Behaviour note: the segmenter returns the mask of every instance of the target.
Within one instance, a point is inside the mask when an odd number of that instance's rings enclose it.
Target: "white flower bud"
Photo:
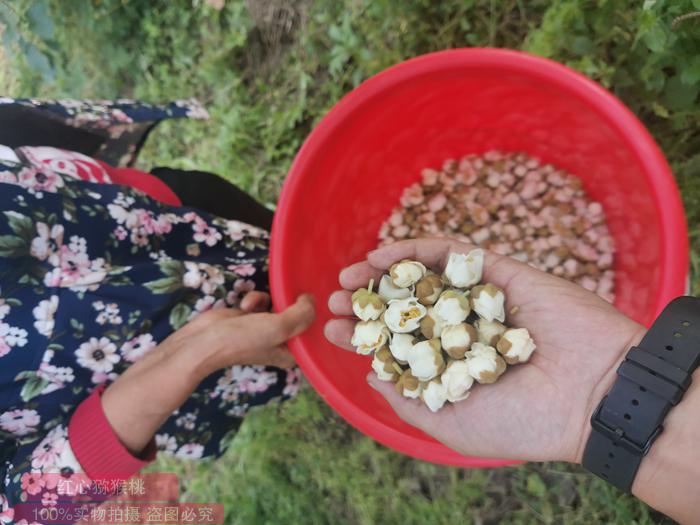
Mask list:
[[[506,363],[500,356],[495,348],[478,342],[473,344],[470,351],[466,355],[469,374],[478,382],[482,384],[494,383],[506,369]]]
[[[432,412],[436,412],[441,409],[447,400],[447,394],[446,389],[439,378],[431,381],[424,386],[420,395],[421,398]]]
[[[388,306],[383,318],[386,325],[393,333],[407,333],[415,331],[419,328],[421,319],[425,316],[427,312],[426,307],[420,304],[414,296],[409,298],[393,300],[389,301]]]
[[[358,321],[355,326],[353,335],[351,339],[351,344],[356,347],[357,354],[367,355],[374,351],[378,350],[388,342],[390,335],[389,329],[380,321]]]
[[[411,297],[413,291],[409,288],[400,288],[394,285],[390,276],[385,274],[381,277],[378,288],[378,294],[387,302],[394,299],[405,299]]]
[[[420,303],[427,306],[432,305],[437,301],[444,287],[442,280],[437,274],[428,274],[421,279],[416,285],[416,291],[415,289],[416,296]]]
[[[428,381],[441,373],[444,369],[445,364],[442,355],[439,339],[432,339],[427,341],[423,341],[415,344],[408,355],[408,363],[413,374],[417,378],[422,381]]]
[[[437,315],[436,315],[434,307],[429,307],[426,314],[420,322],[420,326],[421,334],[428,339],[432,339],[438,337],[440,337],[443,329],[443,320]]]
[[[372,367],[380,380],[385,381],[396,381],[399,377],[398,371],[402,370],[394,360],[389,350],[385,346],[375,353],[372,362]]]
[[[503,356],[506,362],[510,365],[527,362],[535,349],[536,346],[527,329],[523,328],[517,329],[508,329],[499,340],[497,344],[497,349]]]
[[[469,389],[473,386],[474,379],[469,373],[469,367],[466,360],[456,360],[450,362],[441,376],[441,380],[446,390],[447,400],[451,402],[456,402],[467,398],[469,394]]]
[[[369,284],[368,288],[361,288],[354,292],[351,297],[353,310],[356,316],[363,321],[375,320],[379,318],[385,309],[384,300],[376,293],[372,292],[373,280],[371,280]]]
[[[488,282],[487,284],[474,287],[471,292],[471,305],[474,310],[480,317],[489,321],[497,320],[501,322],[505,322],[505,296],[503,290]]]
[[[409,333],[400,333],[392,335],[391,342],[390,341],[389,348],[395,359],[401,364],[406,364],[408,361],[408,356],[415,342],[415,337]]]
[[[463,322],[468,316],[470,312],[470,307],[469,302],[465,295],[453,290],[443,291],[434,307],[435,314],[441,318],[444,326],[456,325]]]
[[[477,332],[478,338],[478,342],[495,347],[498,341],[506,330],[506,326],[497,321],[490,321],[483,319],[479,319],[473,323]]]
[[[403,371],[396,384],[396,389],[399,394],[405,397],[415,399],[419,397],[422,390],[422,383],[411,373],[410,369]]]
[[[478,283],[482,277],[484,261],[484,251],[480,249],[475,249],[466,254],[451,252],[443,275],[446,281],[452,286],[458,288],[468,288]]]
[[[461,323],[457,325],[444,327],[441,336],[441,343],[443,348],[448,355],[454,359],[463,359],[465,354],[477,338],[477,333],[474,327],[466,323]]]
[[[412,286],[418,282],[426,273],[426,267],[420,262],[408,260],[404,260],[391,266],[389,274],[390,273],[391,278],[394,285],[401,288],[407,288]]]

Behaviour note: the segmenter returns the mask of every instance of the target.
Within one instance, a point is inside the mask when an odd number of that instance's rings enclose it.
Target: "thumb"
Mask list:
[[[276,313],[260,313],[250,314],[236,320],[237,326],[241,329],[240,336],[245,334],[248,348],[267,349],[278,347],[282,345],[291,338],[302,333],[312,324],[315,318],[314,297],[308,293],[299,297],[295,303],[282,312]]]

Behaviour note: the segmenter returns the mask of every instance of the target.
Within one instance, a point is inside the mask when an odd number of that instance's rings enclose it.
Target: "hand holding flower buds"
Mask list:
[[[359,354],[373,354],[372,367],[380,380],[396,382],[396,390],[405,397],[422,400],[433,411],[437,411],[447,402],[453,403],[466,399],[475,382],[483,385],[496,382],[508,366],[528,361],[536,347],[526,328],[510,328],[505,325],[505,292],[491,283],[481,284],[485,254],[477,248],[468,254],[450,253],[444,273],[432,273],[419,261],[403,260],[391,266],[389,274],[381,276],[377,293],[372,291],[373,283],[352,293],[352,310],[358,318],[351,341]]]

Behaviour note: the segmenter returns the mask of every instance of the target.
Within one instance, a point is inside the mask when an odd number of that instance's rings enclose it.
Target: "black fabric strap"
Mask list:
[[[633,347],[617,370],[618,377],[609,393],[599,404],[591,419],[592,431],[585,450],[582,463],[585,468],[623,490],[629,492],[642,459],[663,429],[662,424],[669,410],[681,400],[691,381],[692,374],[700,362],[700,299],[693,297],[680,297],[670,303],[654,323],[637,347]]]

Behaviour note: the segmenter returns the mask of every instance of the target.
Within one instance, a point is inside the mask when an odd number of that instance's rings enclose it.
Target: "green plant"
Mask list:
[[[213,116],[211,122],[167,122],[153,132],[139,162],[143,169],[159,164],[215,171],[273,206],[292,158],[313,126],[337,100],[364,79],[398,61],[427,52],[451,47],[488,46],[519,48],[561,61],[596,79],[620,97],[646,123],[673,166],[686,207],[692,242],[700,238],[700,112],[698,104],[700,17],[677,18],[700,9],[699,0],[415,0],[299,0],[293,28],[276,42],[264,39],[264,23],[251,15],[244,0],[227,0],[221,11],[199,0],[0,0],[0,22],[5,26],[4,41],[9,60],[0,55],[0,87],[6,96],[134,97],[155,101],[195,96],[205,103]],[[559,464],[531,465],[485,472],[439,467],[401,456],[360,435],[333,413],[313,391],[308,390],[282,407],[271,405],[250,414],[226,455],[215,463],[191,464],[162,460],[152,468],[178,471],[183,478],[183,496],[190,501],[215,501],[225,503],[228,523],[432,524],[437,523],[653,523],[663,519],[632,497],[625,497],[576,468]],[[693,249],[693,290],[700,293],[700,255]]]

